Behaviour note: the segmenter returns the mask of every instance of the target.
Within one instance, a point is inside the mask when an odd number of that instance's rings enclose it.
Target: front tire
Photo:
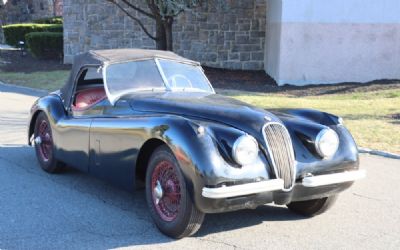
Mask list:
[[[330,209],[333,206],[337,199],[337,195],[332,196],[318,199],[303,201],[292,202],[286,205],[292,211],[298,214],[308,217],[312,217],[323,213]]]
[[[159,230],[168,236],[177,239],[192,235],[198,231],[204,219],[204,214],[196,208],[186,187],[186,182],[175,157],[167,146],[160,146],[153,152],[146,171],[146,197],[147,203],[150,209],[150,213],[155,223]]]
[[[54,153],[54,145],[51,127],[50,123],[45,113],[41,112],[38,116],[35,122],[34,135],[34,140],[35,150],[38,161],[40,165],[43,170],[49,173],[55,173],[60,171],[63,167],[61,163],[55,158]]]

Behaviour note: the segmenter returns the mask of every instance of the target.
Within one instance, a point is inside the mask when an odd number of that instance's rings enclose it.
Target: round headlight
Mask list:
[[[248,135],[241,135],[235,142],[232,149],[232,154],[234,159],[237,163],[241,165],[245,165],[250,164],[254,162],[258,155],[259,150],[257,141],[252,136]]]
[[[329,158],[333,156],[336,152],[339,146],[339,138],[337,134],[334,130],[327,128],[328,129],[323,129],[317,136],[315,144],[316,148],[317,151],[320,156],[324,158]]]

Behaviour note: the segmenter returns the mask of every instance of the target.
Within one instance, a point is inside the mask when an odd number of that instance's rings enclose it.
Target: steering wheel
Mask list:
[[[167,81],[172,83],[172,87],[176,88],[178,84],[176,83],[180,81],[176,81],[179,79],[183,79],[185,82],[186,80],[187,86],[190,86],[190,88],[193,88],[193,86],[190,80],[185,76],[181,74],[177,74],[170,76],[167,80]]]

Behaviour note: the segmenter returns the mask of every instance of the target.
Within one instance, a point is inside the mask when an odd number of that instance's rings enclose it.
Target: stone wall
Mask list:
[[[4,14],[5,16],[3,9],[4,11],[4,4],[2,0],[0,0],[0,44],[3,44],[4,42],[4,35],[2,27],[4,18]]]
[[[63,0],[55,0],[53,4],[54,4],[53,9],[54,7],[54,15],[57,16],[62,16],[63,14]]]
[[[258,70],[263,69],[266,13],[266,0],[230,0],[226,1],[206,0],[201,6],[191,11],[184,13],[177,18],[174,25],[174,51],[181,55],[200,62],[207,66],[235,69],[249,69]],[[155,48],[155,42],[147,37],[136,22],[132,20],[110,3],[102,0],[64,0],[63,12],[64,20],[64,57],[65,63],[71,63],[74,55],[91,49],[123,48],[127,47],[138,48]],[[136,15],[141,17],[146,27],[154,33],[154,21],[135,13]],[[143,1],[134,1],[144,8]]]
[[[0,43],[4,43],[4,37],[3,30],[1,27],[3,25],[9,24],[30,22],[33,20],[47,17],[60,16],[62,15],[63,0],[8,0],[4,5],[3,0],[0,0],[0,39]]]
[[[2,18],[1,21],[2,25],[9,24],[18,23],[29,22],[36,19],[55,16],[54,15],[53,0],[8,0],[4,6],[0,10]]]

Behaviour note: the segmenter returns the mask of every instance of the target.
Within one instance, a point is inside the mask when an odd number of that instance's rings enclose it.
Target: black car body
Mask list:
[[[192,234],[198,229],[193,223],[201,224],[204,213],[215,213],[255,207],[267,203],[286,204],[294,211],[312,216],[323,211],[329,199],[351,186],[354,181],[364,176],[365,172],[359,169],[358,150],[353,138],[338,116],[314,110],[300,109],[270,112],[215,93],[202,71],[199,64],[169,52],[127,49],[91,51],[76,57],[69,80],[61,90],[38,99],[32,107],[28,133],[30,144],[34,142],[40,165],[48,172],[58,171],[60,165],[65,164],[107,180],[129,190],[133,190],[137,179],[145,179],[149,205],[157,225],[164,233],[177,238]],[[185,213],[190,207],[193,215],[180,219],[181,213]],[[136,87],[126,91],[124,86],[132,82]],[[310,209],[317,201],[322,203],[316,211]],[[157,163],[156,153],[166,156]],[[148,167],[154,161],[154,171],[149,173]],[[149,83],[152,88],[145,88]],[[324,155],[324,150],[331,155]]]

